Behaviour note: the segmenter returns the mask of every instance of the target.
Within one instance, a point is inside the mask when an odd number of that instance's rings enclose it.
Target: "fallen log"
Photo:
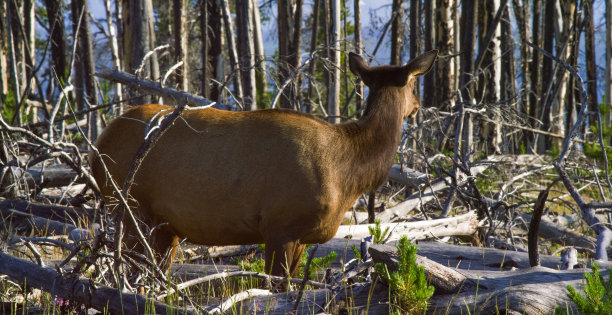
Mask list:
[[[142,314],[145,310],[153,308],[157,314],[165,314],[169,312],[176,314],[191,314],[195,312],[185,309],[179,309],[163,303],[152,300],[137,294],[123,293],[116,289],[94,284],[90,280],[71,276],[63,276],[51,268],[44,268],[25,260],[0,252],[0,274],[6,275],[17,283],[27,283],[27,287],[36,288],[48,292],[54,297],[59,297],[65,300],[72,300],[102,312],[109,312],[115,314]]]
[[[407,236],[409,240],[420,240],[428,238],[438,238],[448,236],[467,236],[476,234],[478,223],[476,212],[468,212],[470,213],[448,218],[412,222],[390,223],[383,223],[379,225],[383,231],[388,227],[390,232],[389,241],[397,240],[402,236]],[[361,225],[341,225],[336,233],[335,238],[344,238],[349,236],[355,239],[360,239],[366,236],[370,235],[370,228],[374,228],[375,224],[363,224]]]
[[[394,164],[389,172],[388,179],[393,181],[413,188],[417,188],[424,184],[429,183],[430,179],[428,175],[406,167],[402,168],[399,164]]]
[[[583,269],[568,271],[563,271],[539,266],[525,269],[505,271],[473,270],[458,269],[444,266],[417,255],[417,264],[423,266],[427,277],[436,290],[431,300],[430,310],[435,313],[464,314],[471,312],[485,314],[498,313],[545,314],[554,313],[554,309],[558,306],[574,308],[572,302],[567,296],[566,288],[568,284],[578,288],[582,287],[583,273],[590,271]],[[387,264],[389,269],[397,269],[397,250],[393,247],[386,245],[372,245],[369,250],[374,260]]]
[[[4,211],[10,209],[12,209],[31,214],[36,216],[59,221],[61,222],[76,223],[80,220],[88,222],[92,222],[94,215],[94,210],[85,208],[67,206],[53,205],[31,202],[19,199],[12,199],[8,200],[4,200],[0,201],[0,211]]]
[[[34,188],[53,187],[61,187],[73,184],[82,184],[86,183],[85,179],[78,175],[76,171],[75,171],[67,165],[61,164],[51,165],[46,166],[38,165],[25,169],[14,166],[11,167],[11,173],[20,180],[24,180],[28,187]]]
[[[463,289],[474,289],[477,284],[453,268],[447,267],[420,255],[416,255],[416,264],[424,267],[425,274],[430,284],[434,286],[437,294],[441,293],[448,294],[456,293]],[[389,272],[398,271],[397,247],[393,246],[377,244],[372,244],[368,251],[375,263],[381,263],[386,264]]]
[[[429,185],[426,185],[422,192],[413,194],[405,200],[398,204],[380,213],[376,214],[376,217],[382,221],[380,222],[391,222],[396,219],[407,217],[409,212],[418,207],[419,205],[424,204],[434,199],[434,194],[448,188],[446,182],[450,182],[450,178],[446,178],[445,180],[440,180],[433,182]],[[485,170],[490,166],[486,164],[471,167],[472,176],[483,172]],[[463,185],[466,181],[465,179],[460,181],[459,185]]]

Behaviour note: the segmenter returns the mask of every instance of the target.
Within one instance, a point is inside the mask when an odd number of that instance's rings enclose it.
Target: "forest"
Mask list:
[[[307,0],[3,0],[0,6],[0,313],[61,313],[320,314],[513,313],[608,314],[612,312],[609,255],[612,251],[612,178],[610,174],[612,129],[612,0]],[[319,123],[348,124],[368,115],[368,95],[380,87],[355,73],[354,52],[370,65],[402,66],[434,50],[439,53],[429,73],[417,77],[412,94],[421,103],[415,115],[401,122],[401,135],[385,183],[361,195],[344,215],[343,223],[328,243],[307,245],[295,274],[284,277],[264,272],[264,244],[203,246],[182,238],[170,269],[166,273],[164,256],[149,244],[155,231],[168,222],[148,222],[132,205],[133,178],[150,151],[167,143],[159,139],[195,107],[212,107],[228,112],[280,109],[317,117]],[[142,140],[140,151],[129,161],[131,176],[113,188],[119,205],[107,204],[88,159],[101,155],[95,143],[111,123],[130,109],[151,103],[174,106]],[[135,224],[139,251],[125,246],[124,224]],[[292,173],[278,173],[279,182],[251,181],[279,193]],[[160,169],[154,181],[163,183],[183,159],[176,155],[168,169]],[[350,165],[338,155],[325,160],[357,173],[360,165]],[[219,200],[252,200],[237,187]],[[220,170],[249,159],[248,153],[215,166]],[[249,147],[260,142],[257,131],[245,137]],[[190,187],[178,187],[177,202]],[[345,185],[351,187],[358,176],[348,176]],[[262,173],[244,167],[245,176]],[[243,218],[226,218],[238,227]]]

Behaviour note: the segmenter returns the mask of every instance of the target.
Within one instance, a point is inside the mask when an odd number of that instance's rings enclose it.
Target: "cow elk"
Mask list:
[[[439,52],[435,50],[422,54],[403,66],[371,66],[358,55],[351,53],[349,57],[350,70],[370,88],[365,112],[359,120],[334,125],[308,114],[282,109],[235,112],[214,109],[186,110],[159,140],[143,161],[135,177],[130,197],[144,222],[155,227],[151,240],[153,247],[159,255],[169,251],[172,258],[180,237],[198,245],[230,245],[265,243],[265,269],[273,275],[294,275],[299,265],[305,244],[324,243],[333,238],[346,212],[362,193],[375,189],[384,181],[393,162],[400,139],[403,120],[417,112],[420,103],[413,93],[416,77],[429,71]],[[122,183],[137,151],[144,141],[146,124],[168,106],[150,104],[134,107],[110,123],[95,143],[115,183]],[[106,203],[111,204],[116,197],[98,157],[91,153],[89,159],[93,174],[102,190]],[[128,244],[134,227],[127,223]]]

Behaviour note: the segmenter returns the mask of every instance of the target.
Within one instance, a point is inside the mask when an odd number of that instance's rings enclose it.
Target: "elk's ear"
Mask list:
[[[417,76],[423,75],[430,71],[432,67],[434,62],[436,59],[438,54],[438,50],[432,50],[418,56],[412,60],[407,63],[404,67],[405,71],[408,75]]]
[[[349,67],[352,73],[359,77],[363,79],[363,74],[370,68],[368,63],[360,56],[359,55],[352,52],[350,52],[349,55]]]

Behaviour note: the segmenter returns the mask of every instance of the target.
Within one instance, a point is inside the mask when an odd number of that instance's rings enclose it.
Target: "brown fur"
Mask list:
[[[141,215],[150,226],[167,222],[154,236],[153,245],[159,254],[175,247],[179,236],[197,244],[219,245],[266,243],[266,270],[276,275],[295,274],[305,244],[326,242],[334,236],[347,210],[361,193],[375,188],[383,182],[393,161],[401,133],[402,120],[418,110],[419,103],[413,94],[414,76],[428,72],[437,55],[437,50],[420,56],[404,66],[371,67],[359,56],[351,53],[349,60],[351,71],[362,78],[370,88],[366,111],[362,119],[337,125],[330,124],[313,116],[285,110],[266,110],[247,112],[232,112],[210,109],[186,111],[162,137],[143,162],[131,190]],[[96,143],[114,180],[121,185],[144,136],[146,123],[161,110],[169,107],[161,105],[146,105],[133,108],[110,124]],[[98,160],[92,153],[90,160],[93,173],[109,205],[113,200],[113,192]]]

